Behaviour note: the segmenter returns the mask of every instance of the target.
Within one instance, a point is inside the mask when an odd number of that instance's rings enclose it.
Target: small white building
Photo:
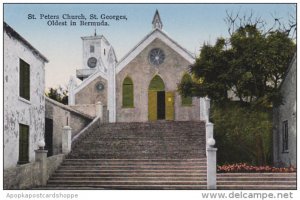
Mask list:
[[[19,164],[24,164],[35,160],[34,150],[38,148],[37,144],[42,138],[44,141],[45,125],[45,99],[44,95],[45,83],[45,65],[48,61],[46,57],[44,56],[19,34],[12,28],[4,22],[4,78],[4,163],[4,169],[15,167]]]
[[[292,165],[292,166],[296,167],[297,155],[297,134],[296,130],[297,124],[296,116],[297,108],[296,92],[297,88],[297,56],[295,55],[286,73],[285,77],[280,86],[280,90],[283,97],[283,105],[273,108],[273,154],[274,164],[277,166],[284,166],[288,167]]]

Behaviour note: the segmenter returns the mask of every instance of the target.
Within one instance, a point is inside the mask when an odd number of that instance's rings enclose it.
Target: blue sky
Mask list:
[[[109,41],[113,45],[119,60],[147,34],[152,30],[152,19],[156,9],[158,9],[164,26],[163,30],[172,38],[185,48],[193,53],[198,54],[203,43],[206,42],[214,43],[217,37],[228,37],[227,27],[224,21],[226,14],[226,10],[234,12],[247,13],[254,12],[255,16],[260,16],[269,24],[273,23],[273,16],[287,20],[289,14],[295,14],[296,10],[294,5],[290,4],[4,4],[4,20],[50,60],[46,67],[46,87],[62,85],[63,86],[67,84],[70,76],[76,76],[76,69],[81,68],[82,60],[82,42],[80,37],[93,35],[95,27],[79,26],[64,26],[60,27],[47,25],[47,20],[27,20],[28,13],[37,15],[44,14],[59,15],[66,14],[75,15],[84,14],[87,18],[90,14],[127,15],[127,21],[109,21],[110,26],[103,26],[97,27],[97,34],[103,34]]]

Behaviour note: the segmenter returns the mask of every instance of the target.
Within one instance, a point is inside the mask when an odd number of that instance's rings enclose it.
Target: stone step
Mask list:
[[[94,162],[82,162],[70,161],[66,161],[68,162],[63,162],[62,165],[70,165],[83,166],[87,165],[94,166],[107,166],[111,165],[130,166],[136,166],[140,165],[145,166],[145,165],[154,166],[162,165],[163,166],[169,165],[176,166],[182,166],[180,165],[189,166],[202,166],[206,165],[206,161],[188,162],[150,162],[136,161],[129,162],[123,161],[105,162],[106,161]]]
[[[169,150],[174,150],[170,152],[160,152],[163,153],[172,153],[173,151],[178,152],[204,152],[205,150],[203,146],[198,147],[198,150],[196,147],[184,148],[179,148],[174,146],[173,148],[171,147],[166,147],[160,146],[162,147],[156,146],[147,148],[147,146],[142,146],[128,147],[128,145],[126,149],[126,146],[104,146],[106,145],[99,146],[95,146],[91,144],[92,145],[83,146],[78,146],[83,148],[82,149],[72,150],[74,151],[83,152],[88,149],[88,146],[93,146],[95,147],[88,152],[96,152],[100,151],[105,152],[111,152],[122,151],[118,153],[127,153],[131,154],[135,153],[139,153],[139,151],[132,152],[135,150],[139,150],[141,149],[146,152],[151,152]],[[105,149],[105,148],[109,148],[110,149]],[[124,150],[128,150],[127,152]],[[131,150],[133,151],[128,151]]]
[[[129,159],[137,158],[140,159],[152,159],[156,158],[165,159],[170,158],[174,159],[187,158],[197,158],[205,156],[205,152],[177,152],[179,151],[172,153],[163,153],[159,154],[158,152],[150,152],[144,151],[139,153],[119,152],[89,152],[91,153],[79,151],[81,152],[72,152],[72,154],[68,155],[68,158],[81,158],[83,157],[89,159],[105,158],[106,159],[122,159],[120,158]],[[98,157],[93,157],[93,156],[97,156]],[[91,155],[92,157],[88,156]]]
[[[84,140],[81,144],[93,143],[98,144],[108,144],[111,142],[113,142],[120,145],[125,144],[127,143],[125,142],[131,141],[131,142],[135,141],[136,144],[160,144],[166,142],[170,142],[170,144],[177,144],[185,142],[192,142],[192,144],[206,144],[204,138],[204,141],[199,140],[199,137],[191,138],[183,138],[177,137],[171,138],[153,137],[149,138],[145,137],[125,137],[125,135],[122,139],[122,137],[112,137],[108,138],[100,137],[95,137]]]
[[[114,154],[83,154],[72,153],[74,154],[67,156],[70,158],[81,158],[83,157],[92,159],[103,158],[111,159],[124,158],[129,158],[127,159],[136,158],[146,159],[149,158],[149,159],[156,158],[162,158],[160,159],[167,158],[185,158],[189,157],[192,158],[203,157],[204,154],[181,154],[183,155],[175,154],[163,154],[165,155],[157,154],[146,154],[136,155],[132,154],[130,155],[118,154],[120,155]]]
[[[200,127],[201,128],[206,126],[202,124],[193,124],[186,122],[182,124],[178,124],[172,123],[174,124],[169,124],[162,126],[160,125],[162,124],[154,124],[151,126],[146,126],[141,123],[137,124],[139,125],[131,126],[122,126],[118,125],[114,126],[107,126],[106,124],[95,129],[93,130],[126,130],[137,129],[141,130],[148,131],[152,129],[156,129],[158,130],[162,129],[168,131],[178,131],[178,128],[185,130],[186,130],[196,129]],[[200,130],[199,128],[198,130]],[[190,126],[190,129],[189,128]]]
[[[185,127],[167,128],[153,128],[146,130],[147,129],[136,128],[126,129],[122,128],[116,129],[118,128],[106,129],[101,128],[95,129],[89,132],[90,135],[99,135],[108,136],[112,135],[117,136],[121,136],[125,134],[125,133],[132,136],[147,136],[145,135],[149,134],[152,136],[176,136],[174,135],[181,136],[205,136],[205,131],[201,130],[202,127],[198,126],[199,127],[194,127],[190,126],[190,127],[183,128]]]
[[[100,155],[112,155],[113,158],[113,155],[136,155],[136,158],[139,159],[143,159],[140,156],[145,155],[161,155],[161,157],[156,157],[161,159],[165,159],[169,158],[164,156],[172,155],[176,155],[180,156],[181,154],[186,155],[198,155],[197,157],[193,157],[189,156],[185,158],[199,158],[205,156],[205,152],[200,150],[196,151],[190,150],[192,151],[179,151],[167,152],[155,151],[151,152],[151,151],[144,150],[141,152],[120,152],[116,150],[114,151],[105,151],[101,152],[94,150],[89,152],[82,150],[74,151],[69,155],[76,154],[88,154],[93,155],[91,154]],[[130,159],[126,157],[125,157],[123,158],[126,159]],[[172,159],[174,159],[174,157],[169,157]],[[145,159],[148,159],[148,157],[146,157]],[[132,159],[135,157],[130,158]],[[154,156],[152,159],[155,158]],[[179,159],[183,157],[178,158]]]
[[[148,150],[140,149],[140,151],[138,152],[127,152],[121,151],[121,152],[117,150],[111,151],[97,151],[95,150],[88,152],[81,150],[83,151],[75,151],[70,155],[74,154],[89,155],[101,155],[112,156],[109,158],[113,158],[114,156],[115,155],[119,157],[120,159],[120,155],[124,155],[124,157],[125,158],[129,158],[125,156],[131,156],[133,159],[136,154],[136,158],[141,158],[141,156],[146,156],[145,159],[148,158],[147,155],[149,156],[153,155],[153,156],[157,155],[159,156],[160,154],[160,157],[156,157],[158,158],[162,158],[162,155],[165,159],[167,155],[171,157],[169,158],[175,158],[170,156],[177,156],[186,155],[189,157],[188,155],[198,155],[196,158],[201,156],[202,158],[205,154],[205,152],[200,150],[195,151],[193,150],[188,151],[188,150],[185,151],[181,150],[183,151],[176,150],[178,151],[159,153],[163,150],[156,149],[158,150]],[[132,151],[137,151],[137,149],[136,149]]]
[[[62,173],[63,172],[82,173],[98,173],[96,172],[103,173],[103,172],[110,173],[118,173],[122,172],[131,173],[153,173],[158,172],[162,173],[175,172],[180,173],[185,172],[202,173],[206,173],[206,170],[196,169],[191,170],[183,169],[134,169],[136,170],[128,169],[106,169],[108,170],[102,169],[104,170],[100,169],[94,170],[90,169],[86,170],[86,169],[81,170],[79,169],[71,169],[67,168],[65,169],[59,169],[58,168],[57,173],[58,171]]]
[[[71,185],[82,185],[86,186],[93,185],[103,185],[101,184],[110,185],[128,185],[126,186],[135,185],[150,185],[148,184],[157,185],[155,184],[162,185],[206,185],[206,181],[190,181],[192,180],[184,181],[177,181],[173,180],[171,181],[157,180],[151,181],[153,180],[142,181],[138,180],[134,181],[120,180],[107,180],[109,181],[101,180],[100,181],[90,180],[86,181],[82,180],[48,180],[48,183],[47,183],[49,186],[54,185],[66,185],[64,184]]]
[[[282,177],[295,177],[297,176],[296,173],[217,173],[217,177],[219,178],[220,177],[279,177],[277,176]]]
[[[70,179],[74,178],[74,179],[78,178],[97,179],[113,179],[111,178],[120,179],[158,179],[156,178],[161,179],[159,178],[166,179],[197,179],[206,180],[206,176],[205,174],[193,173],[84,173],[86,174],[78,173],[59,173],[59,172],[54,174],[51,178],[52,179],[62,179],[66,178],[66,179],[70,178]]]
[[[165,128],[152,128],[148,130],[137,128],[125,129],[121,128],[119,129],[113,128],[110,130],[105,129],[101,129],[101,128],[93,130],[90,134],[90,135],[101,136],[122,136],[126,134],[126,135],[140,137],[144,137],[148,135],[155,136],[167,137],[180,136],[184,137],[187,136],[197,137],[200,136],[205,136],[205,132],[200,128],[202,127],[189,127],[185,128],[181,127],[176,127],[175,129]]]
[[[97,148],[97,146],[92,149],[91,148],[89,152],[88,150],[88,146],[85,147],[81,145],[82,149],[73,150],[73,152],[77,152],[76,151],[80,152],[84,152],[88,151],[87,153],[91,152],[95,152],[96,153],[100,151],[109,153],[109,152],[113,153],[116,152],[120,153],[125,154],[135,154],[149,152],[153,152],[158,151],[163,154],[173,154],[179,152],[186,152],[190,153],[194,152],[197,153],[201,152],[205,152],[204,148],[197,147],[199,148],[197,149],[192,147],[189,149],[171,148],[163,147],[159,148],[155,148],[153,147],[149,149],[148,150],[145,146],[143,147],[128,147],[126,152],[125,146],[121,148],[117,147],[115,148],[112,146],[106,148],[112,148],[110,149],[104,149],[103,145],[102,148],[99,145]],[[143,152],[139,152],[138,150],[143,150]],[[173,150],[171,151],[164,151],[166,150]],[[124,150],[122,151],[120,152],[120,150]],[[128,151],[131,150],[133,151]]]
[[[138,176],[136,177],[78,177],[60,176],[55,176],[48,180],[60,180],[64,181],[65,180],[69,181],[73,180],[92,181],[102,181],[100,180],[107,181],[121,181],[123,180],[135,182],[133,181],[163,181],[161,180],[168,181],[206,181],[206,178],[202,177],[194,177],[176,176],[178,177],[167,176],[147,177]]]
[[[274,184],[287,185],[295,185],[296,183],[296,181],[279,181],[281,182],[271,181],[264,180],[260,181],[256,180],[238,181],[235,180],[231,181],[224,181],[218,180],[217,183],[218,186],[225,185],[258,185],[256,186],[265,185],[270,185]]]
[[[143,162],[135,163],[128,163],[122,162],[108,163],[102,162],[104,163],[83,163],[69,162],[65,162],[60,166],[66,166],[83,167],[87,166],[92,167],[99,167],[103,166],[105,167],[109,166],[116,167],[128,166],[132,167],[137,166],[154,166],[152,167],[159,166],[181,166],[185,166],[190,167],[188,166],[202,167],[206,167],[206,162],[200,162],[194,163],[196,162],[186,163],[147,163]]]
[[[151,162],[149,163],[156,162],[182,162],[180,163],[189,162],[196,162],[201,161],[199,162],[206,161],[206,158],[202,157],[204,158],[185,159],[65,159],[64,162],[72,161],[81,162],[116,162],[135,162],[133,163],[140,162]]]
[[[140,184],[134,185],[129,185],[131,186],[125,185],[107,185],[103,184],[101,185],[99,184],[86,186],[82,185],[62,185],[64,186],[52,184],[50,185],[46,185],[48,186],[39,188],[37,189],[47,190],[59,190],[63,189],[68,190],[84,190],[82,189],[89,190],[95,190],[108,189],[137,190],[206,190],[208,186],[204,185],[161,185],[157,184],[153,185],[150,184],[146,185],[138,185]]]
[[[131,159],[105,159],[107,160],[101,159],[81,159],[75,160],[77,159],[71,160],[72,159],[68,159],[63,162],[63,165],[71,164],[74,165],[85,165],[89,164],[102,165],[117,164],[136,165],[147,165],[145,164],[154,165],[158,165],[177,164],[191,165],[192,164],[197,165],[201,165],[206,164],[206,159],[202,159],[196,160],[198,159],[184,160],[146,160],[140,159],[142,160],[135,159],[129,160]]]
[[[93,135],[97,135],[99,134],[108,136],[109,135],[122,135],[123,133],[127,133],[131,135],[146,135],[146,133],[153,135],[157,135],[166,136],[171,135],[169,136],[176,135],[182,135],[182,136],[186,135],[195,136],[204,135],[204,132],[200,129],[203,127],[197,126],[199,127],[194,127],[190,126],[192,127],[182,127],[166,128],[164,127],[144,129],[142,128],[127,128],[129,129],[123,128],[115,128],[107,129],[99,128],[90,133]],[[132,130],[137,130],[133,133]]]
[[[217,189],[222,190],[293,190],[297,189],[296,184],[294,185],[282,185],[279,183],[273,183],[275,184],[267,185],[259,185],[253,184],[255,185],[217,185]]]
[[[116,155],[98,154],[92,154],[94,155],[88,154],[83,154],[77,155],[79,154],[72,154],[74,155],[70,155],[69,158],[76,158],[83,157],[83,156],[87,158],[93,159],[100,158],[115,159],[120,158],[129,158],[127,159],[134,158],[141,158],[145,159],[150,158],[148,159],[155,158],[184,158],[188,157],[188,156],[192,158],[199,157],[201,156],[197,155],[193,155],[195,154],[189,155],[181,155],[181,156],[177,154],[173,155],[157,155],[159,154],[148,155],[142,154],[144,155]]]
[[[126,132],[122,131],[122,132],[118,134],[110,132],[109,133],[105,133],[102,131],[98,131],[100,132],[95,132],[90,134],[89,136],[95,138],[103,138],[112,139],[116,138],[123,139],[129,138],[127,139],[133,139],[137,138],[142,139],[148,138],[149,136],[157,139],[162,138],[166,140],[173,140],[177,138],[178,137],[184,139],[196,138],[203,137],[204,139],[205,135],[203,134],[195,134],[194,132],[190,133],[186,132],[185,133],[179,132],[181,133],[177,133],[171,132],[173,133],[167,132],[142,132],[144,133],[138,132],[133,132],[135,133],[130,132]]]
[[[129,170],[166,170],[164,169],[171,170],[178,170],[176,169],[185,170],[195,170],[193,169],[200,170],[206,170],[206,166],[137,166],[97,166],[99,167],[95,166],[65,166],[63,165],[59,167],[58,170],[64,170],[68,169],[73,170],[71,169],[84,170],[112,170],[116,169]]]
[[[133,177],[195,177],[206,178],[206,173],[189,171],[175,172],[172,171],[168,172],[159,172],[161,171],[153,172],[129,172],[131,171],[123,172],[114,172],[116,171],[110,172],[81,172],[81,173],[69,171],[55,171],[57,172],[52,175],[52,177],[105,177]]]
[[[263,180],[268,181],[292,181],[296,180],[296,177],[282,177],[278,176],[280,177],[217,177],[217,181],[250,181],[248,180],[253,181],[265,181]]]
[[[148,126],[152,127],[155,126],[167,126],[174,125],[191,124],[205,124],[205,121],[172,121],[160,120],[162,121],[148,122],[121,122],[111,123],[103,124],[103,127],[112,127],[110,126],[117,127],[134,127],[139,126],[137,127]]]
[[[128,142],[134,143],[136,145],[150,145],[148,146],[155,145],[159,145],[157,146],[165,145],[166,141],[169,145],[180,145],[176,147],[179,148],[185,148],[187,147],[182,144],[188,143],[191,145],[196,145],[200,147],[203,145],[204,146],[206,145],[205,140],[204,138],[203,141],[199,141],[202,140],[198,137],[199,138],[193,138],[185,139],[177,138],[172,140],[168,139],[169,140],[162,138],[114,138],[103,138],[93,137],[95,138],[86,139],[79,144],[83,146],[88,144],[103,145],[109,145],[107,146],[116,145],[127,145],[128,147]]]
[[[131,136],[135,136],[144,137],[148,135],[149,134],[152,136],[171,137],[176,136],[183,136],[183,137],[187,136],[196,137],[201,136],[205,136],[205,132],[200,129],[203,127],[186,127],[188,128],[181,127],[178,127],[174,128],[156,128],[146,129],[136,128],[126,129],[122,128],[116,129],[118,128],[106,129],[101,129],[101,128],[94,130],[90,133],[90,135],[99,136],[121,136],[125,134],[127,134]]]
[[[100,150],[104,152],[115,151],[121,151],[121,150],[125,151],[126,149],[129,150],[137,150],[142,149],[149,152],[151,151],[166,150],[183,151],[190,152],[192,151],[197,152],[201,152],[205,151],[205,145],[199,145],[198,148],[194,147],[191,146],[190,148],[186,147],[178,147],[178,145],[170,145],[167,147],[164,145],[157,145],[153,146],[143,145],[137,145],[133,143],[130,144],[133,146],[128,147],[128,143],[126,147],[126,145],[118,145],[114,144],[106,145],[99,145],[95,143],[91,143],[88,145],[81,145],[77,147],[81,147],[83,149],[77,149],[77,151],[82,151],[86,150],[91,146],[95,147],[94,148],[89,150],[95,152],[96,152]],[[134,152],[129,152],[132,153],[136,153]]]

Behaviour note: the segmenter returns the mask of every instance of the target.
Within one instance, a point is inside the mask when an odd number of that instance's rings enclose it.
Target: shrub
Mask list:
[[[218,150],[217,156],[218,164],[235,163],[245,162],[255,165],[266,165],[271,163],[272,147],[272,127],[271,118],[269,111],[253,109],[249,106],[245,106],[235,103],[230,103],[220,106],[212,105],[211,112],[211,120],[214,124],[214,131],[216,142],[216,146]]]

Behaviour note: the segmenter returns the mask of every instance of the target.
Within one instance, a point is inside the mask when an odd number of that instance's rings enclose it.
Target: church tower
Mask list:
[[[95,31],[94,36],[81,37],[82,39],[83,44],[82,65],[81,69],[77,70],[76,73],[77,78],[83,80],[88,77],[96,71],[100,70],[104,73],[107,73],[108,59],[108,54],[111,47],[110,43],[107,40],[103,35],[97,35]]]

